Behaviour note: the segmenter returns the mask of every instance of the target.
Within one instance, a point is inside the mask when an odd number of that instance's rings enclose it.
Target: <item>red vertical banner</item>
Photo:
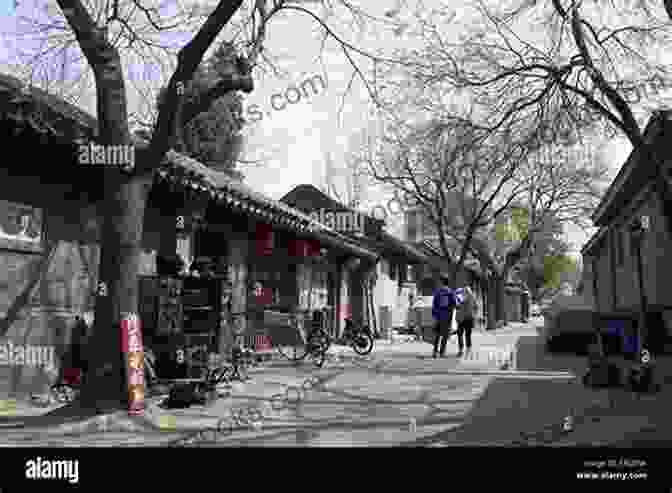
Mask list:
[[[352,313],[351,312],[351,308],[349,304],[342,304],[339,306],[340,312],[340,317],[339,317],[341,320],[351,318]]]
[[[265,256],[272,255],[274,247],[274,233],[271,225],[267,224],[258,224],[256,228],[256,250],[258,256]]]
[[[127,314],[122,318],[121,325],[122,349],[125,356],[125,361],[128,393],[129,397],[129,415],[140,415],[144,413],[145,403],[144,355],[140,320],[138,314]]]

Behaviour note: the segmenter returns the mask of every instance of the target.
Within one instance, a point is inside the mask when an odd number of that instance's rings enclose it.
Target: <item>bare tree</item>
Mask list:
[[[474,237],[469,247],[485,270],[489,271],[494,284],[493,291],[494,310],[489,310],[494,318],[489,323],[494,323],[505,316],[503,308],[504,284],[509,281],[514,269],[534,256],[536,246],[542,246],[548,235],[558,234],[557,228],[569,224],[585,228],[590,226],[590,213],[598,203],[608,172],[607,165],[590,154],[580,152],[570,153],[566,147],[551,149],[546,147],[538,150],[518,168],[513,181],[521,192],[514,197],[504,193],[510,199],[509,207],[500,217],[497,225]]]
[[[376,181],[397,191],[409,207],[417,208],[422,216],[426,217],[432,233],[437,239],[442,252],[453,264],[453,283],[457,282],[457,276],[470,250],[470,244],[476,233],[508,208],[510,201],[498,199],[509,184],[515,188],[513,181],[516,170],[524,160],[527,148],[521,141],[515,142],[508,132],[489,132],[459,115],[442,121],[434,120],[410,128],[400,121],[394,133],[390,128],[383,138],[385,145],[382,154],[362,156],[362,160],[367,163],[370,176]],[[512,190],[513,198],[523,190]]]
[[[602,163],[580,153],[570,153],[567,145],[550,147],[548,130],[556,130],[562,126],[562,120],[548,110],[527,121],[512,120],[496,126],[477,124],[473,120],[478,117],[486,123],[490,113],[474,109],[466,116],[449,115],[454,110],[436,102],[436,97],[427,97],[416,111],[421,114],[425,111],[441,115],[422,124],[405,124],[413,105],[403,117],[395,121],[397,128],[386,131],[383,138],[388,152],[369,154],[367,160],[371,176],[377,181],[396,189],[409,205],[419,209],[446,258],[451,259],[453,284],[468,257],[476,258],[489,279],[492,304],[488,323],[491,327],[504,318],[504,289],[513,269],[530,255],[536,238],[543,232],[550,218],[560,223],[574,223],[585,227],[591,209],[599,198],[600,188],[607,170]],[[517,228],[518,235],[506,242],[497,237],[498,225],[516,215],[516,211],[523,211],[524,223]]]
[[[101,213],[103,219],[99,276],[102,288],[96,300],[95,319],[90,351],[96,370],[88,379],[81,394],[81,405],[97,409],[116,408],[127,400],[123,380],[119,325],[124,315],[138,312],[138,290],[137,277],[147,196],[154,172],[175,144],[176,128],[187,124],[199,114],[208,110],[217,99],[235,91],[251,92],[254,87],[251,68],[266,57],[263,47],[268,23],[281,11],[302,13],[317,22],[327,38],[335,39],[352,66],[354,74],[362,75],[349,53],[357,49],[342,39],[312,10],[302,2],[256,0],[248,2],[241,0],[221,0],[208,7],[194,8],[189,13],[177,12],[151,0],[55,0],[60,11],[52,11],[48,20],[28,19],[35,32],[41,35],[49,48],[34,55],[33,63],[54,53],[62,55],[64,67],[70,53],[75,61],[80,58],[93,75],[96,93],[99,142],[105,145],[133,145],[127,106],[127,81],[121,55],[124,51],[133,55],[132,61],[139,64],[154,63],[170,74],[150,133],[152,141],[136,153],[136,167],[130,174],[114,168],[104,170],[105,190]],[[239,41],[235,69],[223,74],[195,99],[184,102],[184,89],[192,80],[207,51],[217,46],[224,33]],[[345,10],[355,15],[357,10],[346,2],[339,2]],[[168,43],[162,35],[168,32],[175,33]],[[326,1],[314,4],[330,6]]]
[[[672,38],[671,2],[636,2],[615,1],[593,3],[570,0],[554,0],[547,2],[521,0],[511,5],[475,0],[476,20],[468,34],[457,43],[448,40],[441,25],[426,25],[428,43],[420,50],[407,54],[406,62],[415,66],[415,78],[429,85],[441,84],[457,90],[467,90],[478,103],[489,108],[488,125],[495,127],[541,114],[554,114],[557,124],[548,129],[546,142],[573,143],[587,130],[625,136],[642,158],[658,162],[650,178],[664,207],[668,231],[672,232],[672,206],[668,185],[660,165],[664,160],[643,136],[643,128],[652,108],[646,104],[660,104],[661,91],[670,87],[670,67],[662,57]]]

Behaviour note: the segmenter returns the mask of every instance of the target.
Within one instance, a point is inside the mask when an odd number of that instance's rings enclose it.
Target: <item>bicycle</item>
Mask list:
[[[294,344],[276,346],[277,351],[285,358],[296,363],[305,360],[308,356],[312,359],[314,364],[318,367],[322,367],[326,359],[326,354],[331,344],[331,339],[323,324],[317,326],[312,326],[305,340],[301,340]],[[291,326],[301,334],[303,333],[302,324],[295,315]]]
[[[248,366],[250,366],[250,353],[237,346],[232,349],[232,356],[229,364],[220,364],[216,361],[216,357],[210,356],[210,361],[204,378],[207,386],[214,388],[221,384],[229,384],[234,381],[245,381],[250,380],[248,372]]]
[[[372,352],[374,345],[374,339],[367,325],[360,326],[354,324],[350,318],[345,318],[345,327],[342,342],[347,345],[350,345],[358,355],[363,356],[370,354]]]

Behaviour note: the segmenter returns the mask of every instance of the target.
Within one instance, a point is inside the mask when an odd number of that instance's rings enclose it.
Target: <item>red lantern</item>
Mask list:
[[[272,255],[274,246],[274,236],[272,226],[267,224],[258,224],[256,228],[256,245],[257,255],[261,256],[265,256]]]
[[[300,239],[296,239],[291,241],[290,248],[290,254],[295,257],[303,258],[311,255],[310,245],[307,240]]]
[[[309,240],[309,255],[312,256],[319,256],[320,254],[321,246],[318,240]]]

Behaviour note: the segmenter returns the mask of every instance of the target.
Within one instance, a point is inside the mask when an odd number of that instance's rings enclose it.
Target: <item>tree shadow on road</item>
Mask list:
[[[580,377],[587,370],[587,360],[585,356],[568,353],[548,353],[540,336],[523,336],[518,339],[515,351],[515,370],[522,372],[520,378],[507,378],[495,377],[475,404],[460,427],[412,442],[407,446],[425,446],[438,441],[457,446],[466,444],[489,445],[513,445],[521,440],[522,436],[529,433],[538,433],[552,428],[559,429],[568,415],[582,419],[589,419],[603,408],[606,395],[581,384]],[[535,372],[570,372],[578,378],[570,379],[527,379],[521,376],[530,371]]]

